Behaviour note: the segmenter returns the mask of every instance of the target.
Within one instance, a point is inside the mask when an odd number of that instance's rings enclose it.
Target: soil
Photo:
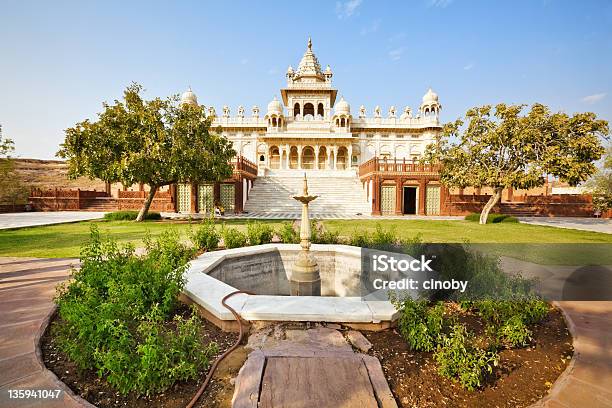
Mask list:
[[[196,393],[207,374],[207,370],[200,373],[197,380],[179,382],[163,393],[149,397],[136,395],[132,393],[124,396],[118,393],[105,381],[99,378],[94,370],[79,370],[73,362],[69,361],[66,355],[59,350],[49,328],[60,321],[56,314],[52,319],[41,341],[41,349],[45,366],[78,395],[100,408],[128,407],[133,408],[184,408]],[[227,408],[231,406],[231,399],[233,395],[233,380],[246,359],[246,351],[240,346],[221,362],[207,388],[200,398],[196,407],[209,408]],[[214,340],[219,346],[219,355],[229,348],[237,339],[237,334],[224,332],[210,322],[203,320],[201,333],[206,344]],[[186,307],[181,307],[177,313],[186,314],[190,310]],[[217,357],[211,360],[211,365]]]
[[[543,321],[533,327],[533,340],[529,347],[500,351],[500,364],[487,379],[482,389],[470,392],[462,388],[460,384],[439,375],[432,353],[410,351],[405,340],[393,329],[377,332],[362,332],[373,346],[369,353],[379,358],[390,387],[400,407],[412,408],[437,407],[487,407],[527,407],[546,395],[557,378],[566,368],[573,354],[572,339],[561,313],[554,309]],[[461,320],[472,330],[479,331],[473,316],[462,316]]]

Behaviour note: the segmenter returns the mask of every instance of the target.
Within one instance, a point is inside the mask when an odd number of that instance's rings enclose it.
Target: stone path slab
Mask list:
[[[66,407],[94,407],[74,394],[52,373],[45,368],[37,346],[42,327],[46,326],[54,307],[53,300],[56,285],[67,278],[71,264],[75,264],[78,260],[68,259],[0,258],[0,407],[12,407],[16,408],[35,407],[55,408]],[[11,398],[10,390],[60,390],[58,398]]]
[[[518,217],[519,221],[522,223],[545,226],[549,226],[562,228],[573,229],[611,234],[612,234],[612,219],[589,218],[577,217]]]
[[[4,213],[0,214],[0,230],[5,229],[38,226],[89,220],[102,218],[106,212],[67,211],[61,211],[57,212],[32,212],[10,213]]]
[[[386,380],[379,361],[374,357],[359,353],[355,353],[340,331],[336,329],[321,327],[310,329],[297,329],[277,325],[265,328],[249,337],[248,348],[253,350],[237,377],[232,407],[236,408],[257,407],[261,408],[282,407],[304,408],[335,407],[396,408],[397,406]]]

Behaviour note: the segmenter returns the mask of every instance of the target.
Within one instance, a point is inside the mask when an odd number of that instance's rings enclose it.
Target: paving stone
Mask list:
[[[352,330],[347,333],[347,337],[350,343],[356,348],[364,353],[366,353],[371,349],[372,345],[363,335],[360,331]]]

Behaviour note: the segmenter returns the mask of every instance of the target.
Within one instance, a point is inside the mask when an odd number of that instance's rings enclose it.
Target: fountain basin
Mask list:
[[[267,244],[262,245],[210,252],[204,254],[193,260],[185,274],[186,284],[183,291],[187,298],[201,307],[207,317],[224,322],[235,320],[231,312],[221,305],[221,301],[224,296],[237,290],[249,291],[255,295],[238,294],[232,297],[228,302],[246,321],[306,321],[369,324],[382,324],[386,326],[397,318],[397,313],[390,301],[364,300],[360,294],[361,264],[361,248],[343,245],[325,245],[313,244],[310,249],[319,264],[321,281],[321,296],[288,296],[290,292],[288,273],[301,249],[299,244]]]

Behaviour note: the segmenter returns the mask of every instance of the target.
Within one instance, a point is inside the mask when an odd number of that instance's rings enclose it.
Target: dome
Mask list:
[[[341,97],[340,101],[338,101],[335,105],[334,109],[336,114],[350,114],[350,105],[345,101],[343,97]]]
[[[267,110],[268,114],[274,113],[278,114],[282,114],[283,112],[283,107],[280,101],[275,96],[273,100],[268,104]]]
[[[423,97],[422,100],[423,104],[438,102],[438,96],[435,92],[434,93],[430,87],[427,92]]]
[[[183,104],[198,105],[198,103],[196,95],[192,92],[191,87],[189,87],[187,91],[184,92],[181,96],[181,104]]]

